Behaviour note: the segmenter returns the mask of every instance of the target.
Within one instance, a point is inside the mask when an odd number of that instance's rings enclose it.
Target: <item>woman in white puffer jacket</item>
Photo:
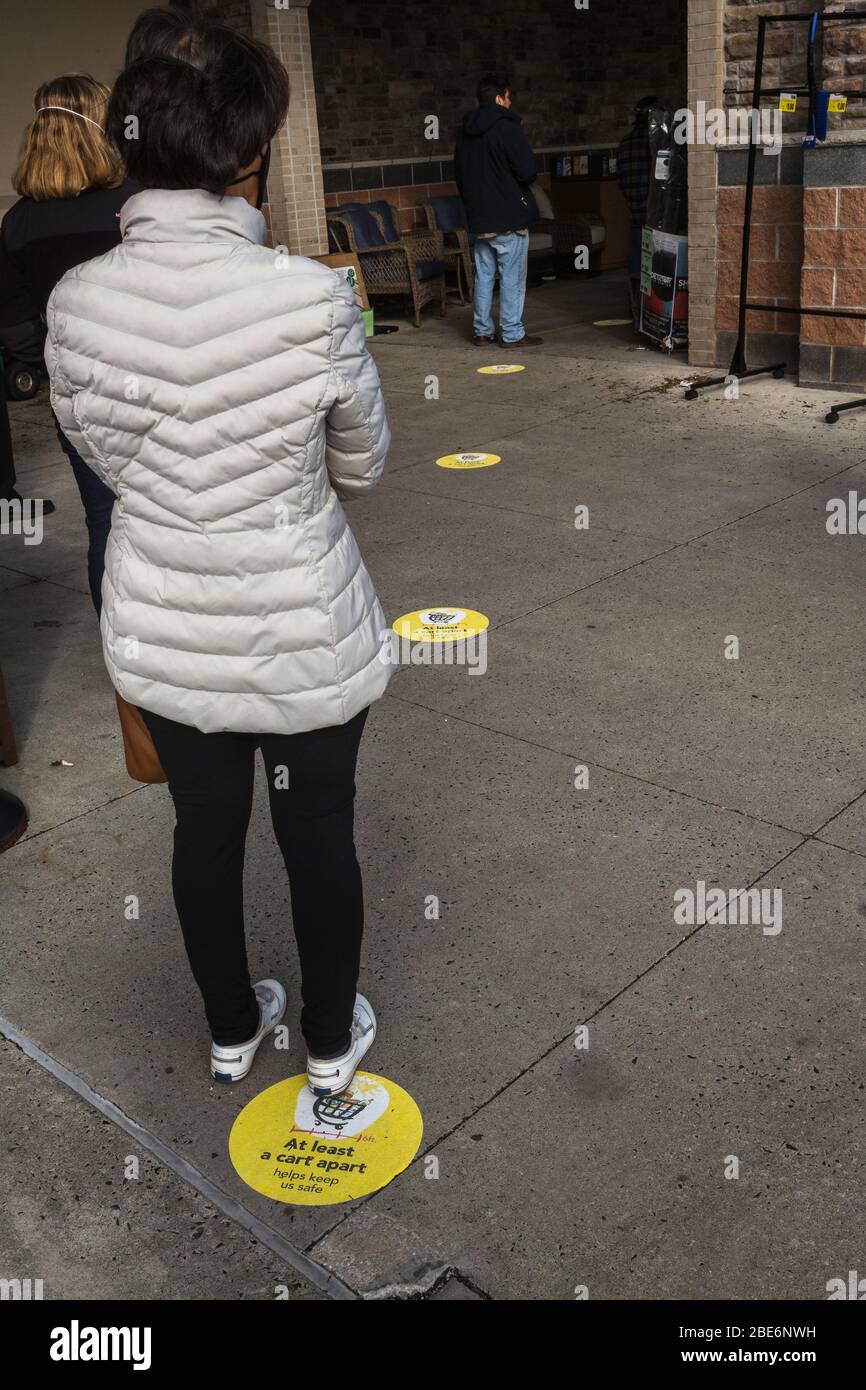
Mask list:
[[[283,1017],[286,993],[275,979],[250,985],[241,901],[244,841],[251,808],[256,746],[264,753],[274,829],[288,870],[302,975],[302,1030],[307,1043],[309,1085],[321,1096],[343,1091],[376,1033],[372,1008],[356,991],[363,917],[361,878],[353,843],[354,770],[368,706],[384,692],[390,672],[383,656],[384,617],[339,500],[367,492],[381,475],[389,438],[379,381],[352,292],[341,277],[319,263],[266,248],[261,201],[271,139],[286,117],[289,80],[271,50],[209,20],[157,9],[138,18],[108,111],[108,132],[143,190],[125,203],[120,246],[66,274],[49,301],[47,355],[53,408],[67,437],[116,493],[103,587],[102,636],[107,668],[120,695],[140,708],[166,772],[177,815],[172,882],[186,947],[212,1032],[211,1073],[219,1081],[246,1076],[260,1041]]]

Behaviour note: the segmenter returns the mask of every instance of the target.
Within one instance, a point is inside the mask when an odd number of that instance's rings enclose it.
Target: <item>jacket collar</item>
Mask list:
[[[172,242],[208,242],[216,240],[244,240],[263,245],[266,239],[265,217],[242,198],[234,196],[219,196],[200,189],[185,190],[146,189],[128,198],[121,211],[120,218],[121,233],[125,240]]]

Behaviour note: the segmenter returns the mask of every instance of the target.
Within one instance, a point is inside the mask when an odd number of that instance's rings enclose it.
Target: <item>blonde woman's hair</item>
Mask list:
[[[124,176],[119,158],[102,131],[110,89],[87,74],[69,74],[45,83],[37,91],[34,100],[36,113],[25,134],[21,155],[13,177],[13,185],[18,195],[40,201],[77,196],[86,189],[118,186]]]

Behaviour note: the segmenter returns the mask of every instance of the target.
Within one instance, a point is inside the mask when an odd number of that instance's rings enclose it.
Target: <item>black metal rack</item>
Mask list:
[[[817,137],[819,93],[815,68],[815,48],[821,27],[828,23],[856,23],[866,20],[866,9],[840,14],[817,13],[759,16],[754,85],[749,123],[749,138],[740,277],[737,338],[728,374],[690,385],[685,394],[685,400],[697,399],[700,391],[727,384],[732,375],[740,379],[769,373],[776,378],[784,377],[788,363],[780,362],[749,369],[746,356],[746,320],[749,310],[833,318],[848,318],[866,321],[866,311],[812,308],[764,303],[748,299],[749,254],[758,144],[756,137],[759,123],[758,113],[762,98],[790,93],[809,97],[807,143],[814,144]],[[762,85],[767,25],[799,22],[809,23],[806,84],[770,89]],[[832,407],[825,419],[827,423],[835,423],[842,411],[866,407],[866,395]],[[841,92],[845,97],[864,98],[866,92]]]

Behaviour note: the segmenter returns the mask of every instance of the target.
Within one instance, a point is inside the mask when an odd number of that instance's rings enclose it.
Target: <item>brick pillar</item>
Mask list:
[[[809,151],[805,162],[808,185],[804,191],[805,251],[802,272],[802,303],[811,307],[842,308],[866,313],[866,146],[847,145]],[[860,319],[833,319],[803,315],[801,321],[800,384],[816,386],[841,386],[862,391],[866,382],[866,323]]]
[[[716,295],[716,221],[717,175],[716,150],[712,145],[693,144],[689,150],[689,362],[696,365],[713,365],[716,361],[715,307]],[[694,111],[697,100],[706,101],[708,109],[722,106],[724,83],[724,0],[688,0],[688,106]]]
[[[799,298],[803,245],[803,223],[802,152],[795,147],[787,147],[778,155],[757,154],[757,184],[754,190],[747,298],[777,306],[795,306]],[[724,365],[730,361],[737,335],[741,257],[748,152],[730,147],[718,153],[717,310],[717,354]],[[746,319],[748,363],[752,368],[786,360],[793,371],[799,351],[799,316],[791,313],[776,313],[772,308],[767,311],[749,311]]]
[[[286,245],[291,253],[313,255],[328,251],[317,116],[308,19],[309,0],[250,0],[252,31],[256,38],[269,44],[287,69],[291,90],[288,120],[273,143],[268,183],[271,225],[274,243]]]

